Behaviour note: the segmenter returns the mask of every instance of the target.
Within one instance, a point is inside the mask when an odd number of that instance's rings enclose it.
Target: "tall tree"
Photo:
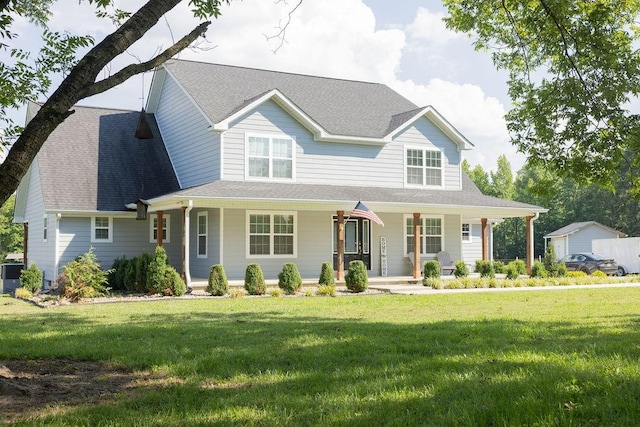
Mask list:
[[[507,124],[514,144],[529,157],[530,162],[553,168],[558,173],[586,181],[594,180],[611,186],[621,178],[631,180],[640,191],[640,119],[629,108],[629,102],[640,94],[640,67],[639,36],[640,0],[532,0],[444,0],[450,16],[445,20],[448,27],[468,34],[475,39],[475,49],[491,51],[494,65],[509,72],[508,89],[513,105],[507,116]],[[622,178],[619,171],[624,168],[628,171]]]
[[[146,34],[167,13],[184,0],[149,0],[136,12],[131,14],[125,11],[111,8],[112,0],[84,0],[96,6],[98,16],[113,20],[119,27],[93,47],[80,59],[75,58],[79,48],[93,44],[93,39],[86,36],[63,35],[49,31],[46,26],[52,0],[0,0],[0,49],[8,50],[15,59],[14,65],[0,64],[0,119],[4,117],[7,109],[18,105],[48,91],[53,74],[63,72],[66,76],[60,85],[51,95],[25,127],[14,142],[4,162],[0,166],[0,203],[4,203],[15,190],[39,150],[51,132],[73,112],[72,107],[81,99],[104,92],[133,76],[153,69],[172,57],[203,35],[211,23],[204,19],[220,16],[220,7],[224,4],[229,4],[231,0],[188,0],[195,18],[201,22],[191,31],[174,44],[148,61],[131,64],[101,80],[97,78],[108,64]],[[16,17],[24,17],[38,23],[43,29],[44,48],[31,63],[29,53],[11,47],[10,43],[19,35],[11,30]]]

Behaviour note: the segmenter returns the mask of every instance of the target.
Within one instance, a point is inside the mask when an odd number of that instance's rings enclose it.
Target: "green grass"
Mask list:
[[[505,426],[520,425],[632,426],[640,419],[640,288],[566,289],[554,291],[324,298],[232,298],[84,305],[44,310],[8,297],[0,297],[0,358],[65,358],[110,362],[138,370],[148,370],[169,379],[162,384],[143,388],[132,395],[118,395],[100,405],[73,407],[44,416],[36,422],[49,425],[363,425]]]

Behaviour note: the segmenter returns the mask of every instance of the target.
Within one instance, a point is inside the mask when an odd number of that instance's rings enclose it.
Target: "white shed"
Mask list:
[[[545,242],[545,248],[549,244],[553,244],[557,258],[561,258],[568,254],[575,253],[591,253],[592,249],[592,241],[598,239],[605,239],[626,237],[626,234],[594,221],[572,223],[544,236]]]

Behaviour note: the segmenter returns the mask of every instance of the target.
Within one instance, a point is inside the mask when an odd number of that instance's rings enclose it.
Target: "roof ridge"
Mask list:
[[[247,70],[290,75],[295,76],[307,77],[320,79],[335,80],[356,83],[368,84],[387,87],[391,89],[387,84],[370,81],[352,79],[337,77],[324,76],[304,73],[297,73],[285,71],[273,70],[248,66],[226,64],[180,59],[173,59],[166,62],[168,65],[171,61],[176,62],[186,62],[196,64],[211,65],[223,67],[244,69]]]

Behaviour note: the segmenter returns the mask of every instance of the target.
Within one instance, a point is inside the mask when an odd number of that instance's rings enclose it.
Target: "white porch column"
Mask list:
[[[527,274],[531,274],[531,270],[534,260],[534,231],[533,222],[539,217],[539,213],[534,213],[534,215],[526,217],[526,262]]]

